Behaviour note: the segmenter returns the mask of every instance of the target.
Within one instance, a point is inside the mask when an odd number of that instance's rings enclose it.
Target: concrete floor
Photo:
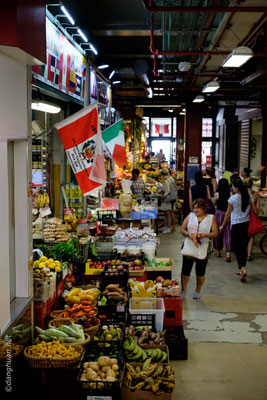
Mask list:
[[[193,400],[267,400],[267,258],[261,254],[258,246],[260,235],[258,235],[254,246],[253,261],[247,264],[248,275],[246,283],[241,283],[235,272],[237,264],[233,253],[231,263],[226,263],[224,257],[217,259],[213,253],[207,267],[206,280],[202,289],[202,296],[200,300],[192,300],[192,294],[195,288],[195,273],[193,268],[188,288],[187,298],[183,302],[183,319],[185,335],[188,339],[188,360],[171,362],[175,370],[177,379],[174,399]],[[181,252],[182,238],[179,225],[175,233],[160,235],[160,245],[158,251],[158,257],[168,257],[172,252],[173,260],[173,277],[180,281],[182,259]]]

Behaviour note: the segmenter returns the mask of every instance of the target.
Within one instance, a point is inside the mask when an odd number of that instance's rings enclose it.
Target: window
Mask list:
[[[204,171],[207,166],[212,166],[212,144],[213,134],[212,130],[213,126],[212,122],[212,118],[203,118],[202,121],[202,171]]]

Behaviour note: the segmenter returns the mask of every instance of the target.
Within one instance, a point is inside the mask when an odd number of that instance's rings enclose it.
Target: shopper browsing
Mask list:
[[[250,202],[254,212],[256,213],[256,209],[253,196],[250,196],[246,187],[243,183],[241,179],[234,179],[232,184],[234,195],[228,199],[228,206],[227,211],[221,226],[219,228],[221,234],[225,228],[228,221],[231,215],[231,229],[233,249],[235,253],[237,260],[239,269],[235,273],[239,275],[242,282],[246,281],[247,272],[246,269],[247,254],[248,238],[248,231],[250,215]]]
[[[214,197],[214,205],[217,206],[215,214],[215,219],[218,226],[221,226],[227,211],[228,205],[228,200],[230,197],[230,191],[229,184],[227,179],[223,178],[219,180],[218,189]],[[223,248],[223,244],[225,245],[226,255],[226,261],[231,263],[231,258],[230,253],[232,249],[231,233],[230,220],[228,220],[222,233],[219,231],[217,236],[214,240],[214,248],[216,251],[216,256],[221,258],[221,251]]]
[[[195,269],[196,273],[196,288],[193,294],[193,299],[199,299],[201,295],[201,289],[205,280],[205,274],[208,261],[210,241],[218,235],[218,228],[213,215],[207,214],[207,203],[202,199],[194,200],[193,207],[193,211],[184,220],[181,228],[181,232],[185,237],[182,250],[183,258],[183,262],[181,276],[182,291],[180,296],[186,297],[187,287],[194,262],[196,263]]]
[[[245,180],[245,184],[248,190],[248,192],[250,196],[252,195],[254,199],[256,209],[256,213],[258,216],[260,209],[260,199],[258,193],[253,190],[252,191],[253,181],[250,177]],[[254,236],[253,236],[249,239],[248,248],[248,252],[247,261],[252,261],[252,253],[254,241]]]

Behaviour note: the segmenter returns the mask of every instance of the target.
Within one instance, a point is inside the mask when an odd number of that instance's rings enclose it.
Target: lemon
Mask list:
[[[55,263],[57,266],[61,266],[61,262],[57,260],[56,259]]]
[[[34,268],[38,268],[39,264],[40,264],[40,260],[36,260],[35,262],[34,260],[33,266]]]
[[[49,265],[50,264],[54,262],[55,261],[51,258],[49,259],[48,260]]]
[[[55,268],[55,272],[60,272],[61,271],[61,267],[60,266],[56,266]],[[50,266],[50,268],[51,268],[51,267]]]
[[[55,269],[56,268],[56,264],[53,262],[49,264],[49,268],[51,269]]]
[[[47,265],[43,262],[40,262],[38,268],[45,268],[46,266]]]
[[[44,262],[48,260],[48,258],[44,256],[42,256],[39,260],[40,262]]]
[[[154,286],[154,282],[151,280],[147,280],[144,285],[145,289],[147,290],[149,288],[153,288]]]

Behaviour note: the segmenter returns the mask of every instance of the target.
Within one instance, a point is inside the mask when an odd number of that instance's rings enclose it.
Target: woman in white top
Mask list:
[[[208,260],[208,253],[209,241],[217,236],[218,232],[217,224],[212,214],[207,214],[207,205],[204,199],[196,199],[193,204],[193,211],[185,219],[181,228],[181,233],[185,236],[184,245],[182,250],[183,258],[183,263],[181,277],[182,290],[181,294],[182,298],[186,296],[187,287],[194,262],[196,262],[196,288],[192,299],[199,299],[201,295],[200,296],[201,289],[205,280],[205,273]]]
[[[250,216],[250,200],[252,205],[254,213],[256,210],[253,196],[250,196],[246,187],[243,183],[241,179],[234,179],[232,184],[234,195],[228,199],[228,208],[224,219],[222,224],[219,228],[220,232],[222,232],[231,215],[231,228],[232,240],[233,248],[237,259],[239,270],[235,273],[239,275],[242,282],[246,281],[247,272],[246,269],[247,254],[248,238],[248,231]]]

